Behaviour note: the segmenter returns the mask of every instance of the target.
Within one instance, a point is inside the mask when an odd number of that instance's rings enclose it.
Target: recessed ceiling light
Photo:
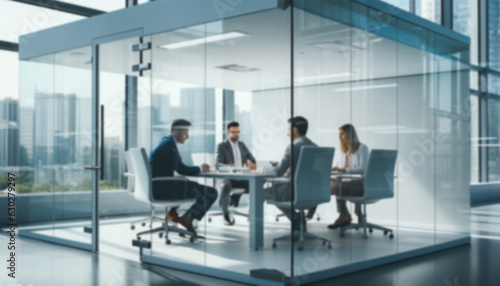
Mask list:
[[[225,33],[190,40],[169,44],[165,44],[158,47],[165,49],[170,50],[187,47],[208,43],[238,38],[246,36],[248,36],[248,34],[236,31]]]
[[[360,86],[354,87],[342,88],[334,89],[334,91],[349,91],[360,90],[373,89],[388,88],[397,87],[397,84],[386,84],[384,85],[374,85]]]
[[[347,77],[352,75],[352,73],[349,73],[347,72],[345,73],[329,74],[318,76],[303,77],[299,78],[295,78],[295,81],[300,83],[301,82],[309,81],[314,80],[325,79],[341,77]]]

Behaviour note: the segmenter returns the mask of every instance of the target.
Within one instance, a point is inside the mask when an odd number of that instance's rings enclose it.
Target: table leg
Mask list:
[[[249,233],[250,231],[250,247],[253,251],[263,247],[264,244],[263,239],[264,236],[263,233],[264,224],[263,220],[263,202],[264,204],[263,188],[264,180],[261,178],[253,178],[249,180],[250,202]]]

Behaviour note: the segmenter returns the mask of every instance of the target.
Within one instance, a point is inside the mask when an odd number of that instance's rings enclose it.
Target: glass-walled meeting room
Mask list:
[[[431,23],[421,22],[379,1],[293,1],[292,5],[269,1],[213,8],[212,1],[200,1],[202,14],[163,29],[148,27],[157,23],[142,21],[144,27],[92,38],[86,45],[22,58],[19,75],[24,83],[20,89],[20,148],[26,159],[25,171],[33,187],[29,218],[22,231],[25,235],[91,250],[98,243],[99,250],[146,262],[257,284],[290,282],[300,284],[469,242],[469,94],[468,39]],[[178,133],[173,123],[180,118],[190,121],[189,132],[176,145],[180,159],[186,166],[210,165],[210,171],[185,174],[176,168],[177,176],[197,183],[209,203],[198,209],[203,215],[192,221],[197,237],[152,230],[166,224],[183,229],[183,224],[170,221],[162,203],[141,200],[137,200],[139,170],[133,170],[128,158],[130,150],[144,150],[143,168],[148,169],[150,156],[162,141]],[[121,21],[168,7],[188,11],[192,6],[169,7],[169,1],[158,1],[82,21],[77,24],[94,30],[96,21]],[[221,162],[221,149],[236,136],[253,158],[250,162]],[[274,238],[304,232],[317,236],[313,239],[286,237],[280,241]],[[223,194],[226,182],[232,182],[229,207]],[[178,207],[179,215],[196,205],[194,199]],[[241,181],[248,182],[245,192],[237,193]],[[216,199],[207,195],[209,187],[217,191]],[[234,121],[240,123],[237,130],[227,124]],[[270,274],[263,269],[278,270]]]

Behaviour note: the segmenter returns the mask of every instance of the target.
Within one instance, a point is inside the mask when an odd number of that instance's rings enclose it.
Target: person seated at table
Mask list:
[[[279,176],[291,177],[292,172],[294,172],[299,158],[302,147],[307,146],[317,146],[314,142],[309,139],[306,135],[308,127],[308,123],[307,119],[301,116],[296,116],[288,120],[289,123],[287,136],[292,138],[293,144],[293,166],[292,163],[292,146],[288,145],[280,162],[275,166],[267,166],[263,169],[263,173]],[[291,183],[280,183],[275,186],[276,201],[291,201]],[[300,227],[299,215],[293,216],[292,210],[289,208],[279,208],[293,223],[293,227],[297,229]],[[273,193],[272,188],[264,188],[264,195],[265,199],[273,199]]]
[[[195,203],[180,217],[177,213],[176,208],[172,208],[168,215],[168,220],[179,223],[188,230],[196,234],[195,230],[192,224],[193,219],[200,221],[217,198],[218,194],[214,188],[200,185],[194,182],[168,181],[153,181],[153,198],[161,200],[196,199]],[[153,179],[156,177],[174,177],[174,170],[179,174],[188,176],[198,174],[202,172],[207,172],[211,169],[207,163],[200,166],[188,166],[184,164],[177,148],[177,144],[183,144],[189,137],[189,128],[192,124],[184,119],[175,119],[171,125],[171,133],[168,137],[163,137],[150,154],[149,160]]]
[[[367,146],[359,141],[357,133],[353,125],[349,124],[345,124],[339,128],[340,151],[341,151],[339,156],[337,156],[332,171],[350,174],[363,174],[366,168],[369,154],[369,150]],[[333,229],[351,224],[352,219],[346,205],[346,201],[337,198],[336,203],[339,216],[334,223],[328,226],[329,229]],[[362,181],[358,179],[342,179],[342,195],[355,196],[363,196],[364,192]],[[358,223],[363,223],[363,217],[360,203],[355,203],[355,212],[358,218]],[[331,191],[332,195],[339,195],[339,183],[336,181],[332,181],[331,186]],[[307,215],[311,217],[313,215],[309,213],[314,210],[310,210]]]
[[[224,166],[228,166],[241,168],[245,163],[251,171],[256,169],[256,160],[243,142],[239,141],[240,128],[238,122],[233,121],[228,123],[226,132],[229,138],[218,144],[216,154],[216,167],[217,169]],[[230,199],[230,193],[233,188],[240,188],[245,189],[245,193],[248,193],[249,186],[249,182],[245,180],[224,180],[221,184],[221,192],[219,202],[221,206],[225,225],[234,225],[235,222],[234,218],[228,209],[228,206],[231,202],[231,205],[238,206],[241,194],[233,194]]]

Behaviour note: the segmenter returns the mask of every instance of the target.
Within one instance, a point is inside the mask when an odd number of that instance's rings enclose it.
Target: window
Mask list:
[[[36,31],[45,29],[82,19],[85,17],[62,12],[51,9],[19,3],[11,1],[2,1],[0,13],[0,40],[18,43],[18,39],[20,35],[28,34]]]

